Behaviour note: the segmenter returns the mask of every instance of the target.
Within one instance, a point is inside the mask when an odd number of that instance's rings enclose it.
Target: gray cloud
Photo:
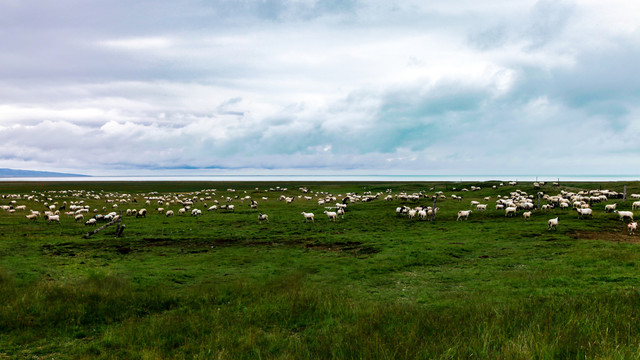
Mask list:
[[[576,3],[542,1],[521,3],[460,1],[453,4],[409,1],[393,4],[387,2],[263,1],[192,1],[183,2],[143,1],[133,3],[120,1],[5,2],[1,5],[0,60],[0,166],[7,167],[98,173],[115,170],[130,172],[164,169],[308,169],[470,173],[549,172],[624,172],[640,164],[635,136],[640,130],[640,82],[633,77],[640,59],[637,43],[640,39],[630,5],[614,4],[604,8]],[[599,29],[591,25],[605,20],[617,26]]]

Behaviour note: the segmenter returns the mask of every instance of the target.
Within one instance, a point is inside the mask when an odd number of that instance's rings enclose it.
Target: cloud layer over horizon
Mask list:
[[[382,173],[459,174],[636,174],[640,166],[640,79],[636,75],[640,62],[640,32],[636,18],[640,5],[624,1],[462,1],[444,2],[404,1],[394,5],[384,1],[249,0],[245,1],[91,1],[63,0],[58,2],[9,0],[1,3],[0,59],[0,167],[95,174],[153,172],[199,169],[242,171],[334,171]]]

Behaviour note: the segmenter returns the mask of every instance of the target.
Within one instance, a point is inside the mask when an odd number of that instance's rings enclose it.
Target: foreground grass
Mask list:
[[[517,359],[544,358],[634,358],[639,355],[638,323],[640,312],[640,294],[637,290],[619,291],[610,294],[592,293],[562,297],[530,297],[504,302],[487,301],[483,294],[469,294],[457,304],[444,308],[432,308],[404,302],[379,302],[355,298],[344,292],[320,290],[308,284],[302,274],[283,275],[264,283],[235,282],[223,285],[195,287],[179,293],[158,289],[138,290],[122,279],[97,274],[76,285],[43,282],[17,288],[4,271],[1,288],[3,306],[0,315],[3,337],[14,336],[14,345],[3,350],[14,356],[32,357],[45,354],[62,358],[120,358],[124,359],[187,358],[345,358],[368,359],[453,358],[466,357]]]
[[[443,200],[437,222],[408,221],[393,214],[398,201],[351,204],[344,220],[332,224],[319,216],[315,224],[301,222],[300,211],[323,212],[314,202],[297,202],[287,205],[276,200],[260,201],[261,211],[269,212],[272,223],[258,225],[255,212],[239,205],[236,213],[208,213],[201,217],[166,217],[150,214],[147,219],[128,218],[124,238],[116,239],[106,231],[86,240],[80,237],[87,229],[71,220],[62,224],[30,223],[20,215],[0,215],[0,358],[138,359],[347,358],[357,359],[470,358],[502,359],[557,358],[640,358],[639,289],[640,250],[614,215],[603,213],[604,204],[594,204],[594,219],[579,220],[570,212],[535,213],[530,222],[505,218],[503,212],[474,213],[468,222],[455,222],[455,211],[468,207],[467,201],[501,193],[488,189],[467,196],[464,203]],[[314,188],[332,192],[402,190],[417,191],[435,184],[317,184]],[[107,184],[108,191],[189,191],[214,187],[210,184],[125,184]],[[256,198],[263,195],[251,184],[214,184],[217,188],[243,187]],[[546,231],[546,218],[561,216],[559,231]],[[14,184],[4,190],[30,192],[29,184]],[[71,188],[86,187],[102,188],[96,184],[74,184]],[[629,183],[630,192],[640,190],[639,184]],[[438,185],[451,194],[452,184]],[[578,184],[596,189],[600,184]],[[69,184],[52,184],[64,190]],[[503,196],[514,188],[502,190]]]

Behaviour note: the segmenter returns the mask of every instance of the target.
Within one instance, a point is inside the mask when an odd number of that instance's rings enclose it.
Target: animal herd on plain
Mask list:
[[[32,223],[43,217],[49,223],[61,223],[61,216],[67,216],[88,226],[95,226],[100,222],[112,221],[122,214],[127,217],[146,218],[151,212],[168,218],[188,215],[198,217],[203,215],[202,207],[209,212],[216,211],[233,214],[238,206],[246,205],[252,210],[258,210],[259,201],[269,201],[269,196],[261,196],[258,200],[249,195],[239,195],[235,189],[227,189],[227,194],[219,195],[217,189],[207,189],[194,192],[161,194],[156,192],[138,194],[110,193],[82,190],[69,190],[37,192],[30,194],[6,194],[1,197],[9,203],[0,205],[0,209],[9,213],[30,212],[24,216]],[[465,197],[460,194],[482,190],[472,185],[470,189],[451,189],[454,193],[447,195],[442,191],[429,190],[411,193],[401,192],[394,195],[391,190],[374,194],[367,192],[363,194],[351,193],[335,195],[325,192],[314,192],[305,187],[298,188],[300,195],[292,195],[290,191],[276,198],[286,204],[313,201],[324,208],[328,223],[344,219],[347,206],[352,203],[367,203],[378,199],[401,202],[395,212],[398,217],[406,217],[411,220],[434,221],[440,209],[435,203],[447,200],[461,203]],[[535,194],[529,194],[519,189],[507,193],[495,194],[495,211],[504,211],[504,217],[516,217],[520,212],[524,221],[530,221],[534,213],[544,213],[557,209],[563,210],[574,209],[578,219],[592,218],[595,214],[592,205],[620,198],[622,194],[608,190],[586,190],[575,192],[563,190],[554,195],[540,191]],[[632,210],[640,209],[640,194],[631,194],[631,210],[619,210],[620,201],[604,205],[604,213],[616,214],[621,221],[628,220],[627,229],[629,235],[634,235],[637,227]],[[471,200],[469,208],[457,211],[456,221],[466,221],[476,213],[490,213],[490,202],[493,196],[486,196],[481,199]],[[568,214],[557,216],[547,220],[547,230],[557,230],[560,222],[560,217],[567,218]],[[302,211],[303,222],[315,223],[315,213]],[[269,223],[269,216],[261,212],[257,215],[258,224]],[[253,193],[279,191],[283,192],[289,189],[277,187],[259,191],[257,187]],[[432,200],[434,206],[410,205],[408,204]],[[27,210],[28,206],[18,202],[27,202],[36,209]],[[505,184],[491,186],[495,191]],[[131,205],[144,203],[143,207],[136,208]],[[540,189],[540,183],[534,183],[534,189]],[[517,182],[510,182],[510,186],[516,186]],[[156,209],[150,212],[147,208]]]

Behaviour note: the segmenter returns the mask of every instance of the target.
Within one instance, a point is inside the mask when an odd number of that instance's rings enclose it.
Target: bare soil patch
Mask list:
[[[625,231],[574,231],[567,234],[574,239],[579,239],[596,240],[616,242],[636,243],[640,243],[640,236],[636,235],[630,235]]]

